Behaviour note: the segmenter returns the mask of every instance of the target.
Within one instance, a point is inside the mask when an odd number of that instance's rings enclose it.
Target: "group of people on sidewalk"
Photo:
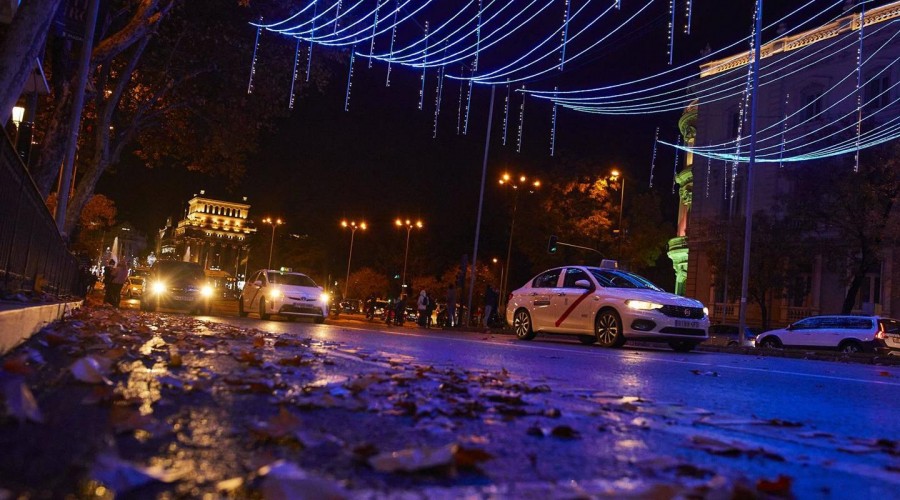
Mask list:
[[[122,290],[129,277],[129,270],[126,262],[123,258],[117,265],[115,259],[110,259],[107,266],[103,267],[104,302],[112,305],[119,309],[121,298]]]
[[[434,314],[438,307],[433,295],[424,289],[420,290],[415,302],[416,324],[423,328],[431,328],[436,322],[439,326],[454,327],[461,325],[463,320],[457,316],[457,292],[455,287],[451,282],[447,289],[445,309],[440,310],[435,321]],[[485,293],[483,309],[479,308],[473,319],[476,325],[482,326],[486,329],[498,322],[499,310],[498,311],[499,293],[488,283]],[[385,307],[384,319],[387,324],[402,326],[407,316],[408,300],[406,294],[401,294],[397,300]],[[365,311],[367,319],[374,319],[377,300],[372,293],[365,303]]]

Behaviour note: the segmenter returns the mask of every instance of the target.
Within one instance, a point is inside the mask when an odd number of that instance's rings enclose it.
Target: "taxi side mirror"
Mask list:
[[[581,280],[578,280],[574,283],[575,287],[580,288],[589,289],[591,286],[589,281],[584,279],[579,279]]]
[[[254,282],[254,285],[258,287],[262,287],[263,286],[263,282],[260,280]]]

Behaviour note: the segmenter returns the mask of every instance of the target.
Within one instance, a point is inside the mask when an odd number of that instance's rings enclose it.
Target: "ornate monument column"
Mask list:
[[[675,286],[675,294],[684,295],[688,268],[688,245],[686,233],[689,213],[691,208],[693,188],[693,152],[687,152],[684,156],[684,167],[676,174],[675,181],[679,187],[679,205],[676,237],[669,240],[667,254],[672,261],[676,277]],[[695,101],[686,109],[679,120],[679,128],[684,144],[689,147],[694,146],[696,137],[697,106]]]

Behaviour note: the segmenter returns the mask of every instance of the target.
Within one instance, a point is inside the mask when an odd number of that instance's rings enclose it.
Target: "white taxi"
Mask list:
[[[330,299],[329,295],[307,275],[295,272],[263,269],[254,273],[246,283],[239,298],[239,315],[245,317],[252,311],[258,313],[260,319],[267,320],[272,314],[288,317],[311,317],[318,323],[322,323],[327,315]]]
[[[628,340],[668,343],[675,351],[686,352],[708,339],[709,313],[700,301],[665,292],[643,277],[617,269],[615,261],[604,260],[600,267],[580,266],[568,266],[551,269],[540,274],[509,295],[505,317],[519,339],[530,340],[538,333],[577,335],[581,342],[587,344],[597,343],[605,347],[620,347]]]

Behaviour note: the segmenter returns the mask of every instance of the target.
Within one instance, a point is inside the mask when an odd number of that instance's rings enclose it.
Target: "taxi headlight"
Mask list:
[[[151,289],[153,293],[157,294],[161,294],[165,292],[166,288],[165,284],[161,281],[157,281],[152,284]]]
[[[213,293],[213,289],[210,285],[205,285],[201,287],[201,295],[206,298],[212,297]]]
[[[330,297],[329,293],[323,291],[320,295],[320,301],[326,304],[330,303]]]
[[[637,310],[651,310],[663,308],[663,304],[654,303],[646,301],[638,300],[627,300],[626,304],[629,308]]]
[[[275,300],[280,299],[283,295],[282,291],[280,289],[274,288],[270,290],[269,290],[268,294],[270,298],[270,299]]]

